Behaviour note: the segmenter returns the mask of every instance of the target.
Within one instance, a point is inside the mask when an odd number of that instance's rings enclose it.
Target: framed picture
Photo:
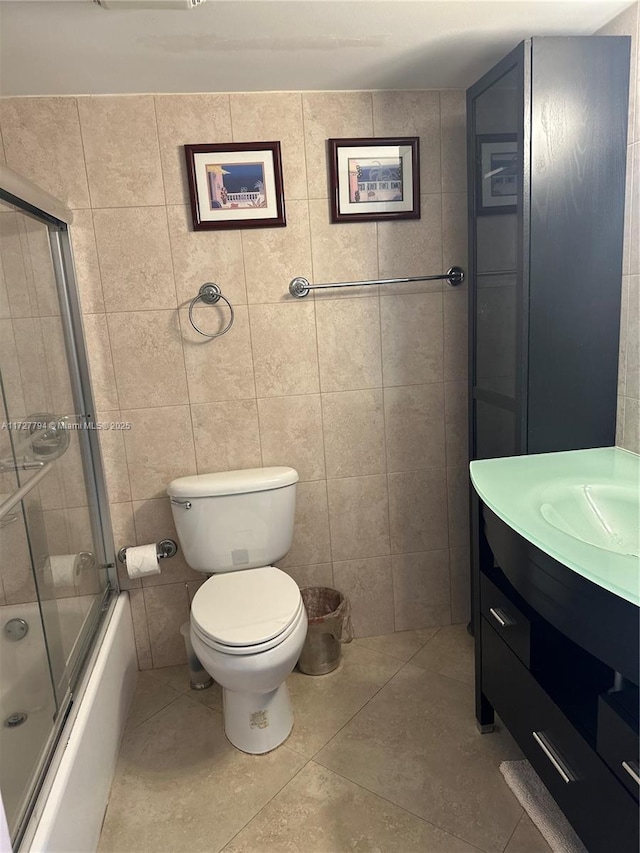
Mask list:
[[[284,202],[280,142],[256,142],[252,143],[204,144],[184,146],[194,230],[207,230],[276,227],[286,225]]]
[[[329,153],[331,222],[359,222],[366,221],[420,218],[419,149],[419,137],[398,137],[400,138],[328,139]]]
[[[513,213],[517,211],[518,180],[518,156],[516,134],[493,134],[476,136],[478,173],[477,197],[477,214]]]

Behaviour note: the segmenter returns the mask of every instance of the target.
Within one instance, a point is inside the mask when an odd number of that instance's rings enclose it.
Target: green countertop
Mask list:
[[[640,605],[640,458],[632,452],[613,447],[473,461],[470,465],[471,480],[482,501],[506,524],[541,550],[593,583],[636,605]]]

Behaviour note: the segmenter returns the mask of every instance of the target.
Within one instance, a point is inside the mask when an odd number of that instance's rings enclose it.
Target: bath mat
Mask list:
[[[527,760],[517,761],[505,761],[500,764],[500,770],[510,788],[554,853],[589,853],[579,838],[537,774]]]

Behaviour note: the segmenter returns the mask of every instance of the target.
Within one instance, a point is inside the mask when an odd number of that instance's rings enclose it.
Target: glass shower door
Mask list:
[[[0,787],[13,837],[19,836],[58,733],[70,705],[71,695],[96,629],[109,588],[102,521],[97,497],[95,444],[88,432],[94,422],[80,376],[61,238],[67,239],[61,228],[8,204],[0,204],[0,373],[3,408],[0,429],[0,495],[5,498],[5,515],[0,502],[0,686],[3,718],[0,733]]]

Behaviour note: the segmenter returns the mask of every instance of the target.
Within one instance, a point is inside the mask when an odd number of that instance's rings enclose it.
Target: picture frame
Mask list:
[[[396,137],[392,138],[329,139],[328,143],[331,219],[332,223],[416,219],[420,219],[419,137]]]
[[[194,230],[220,230],[273,227],[286,227],[280,141],[265,142],[205,144],[186,144],[184,148],[193,225]]]
[[[477,176],[476,199],[476,208],[478,215],[515,213],[517,210],[519,161],[516,134],[481,134],[476,137]]]

